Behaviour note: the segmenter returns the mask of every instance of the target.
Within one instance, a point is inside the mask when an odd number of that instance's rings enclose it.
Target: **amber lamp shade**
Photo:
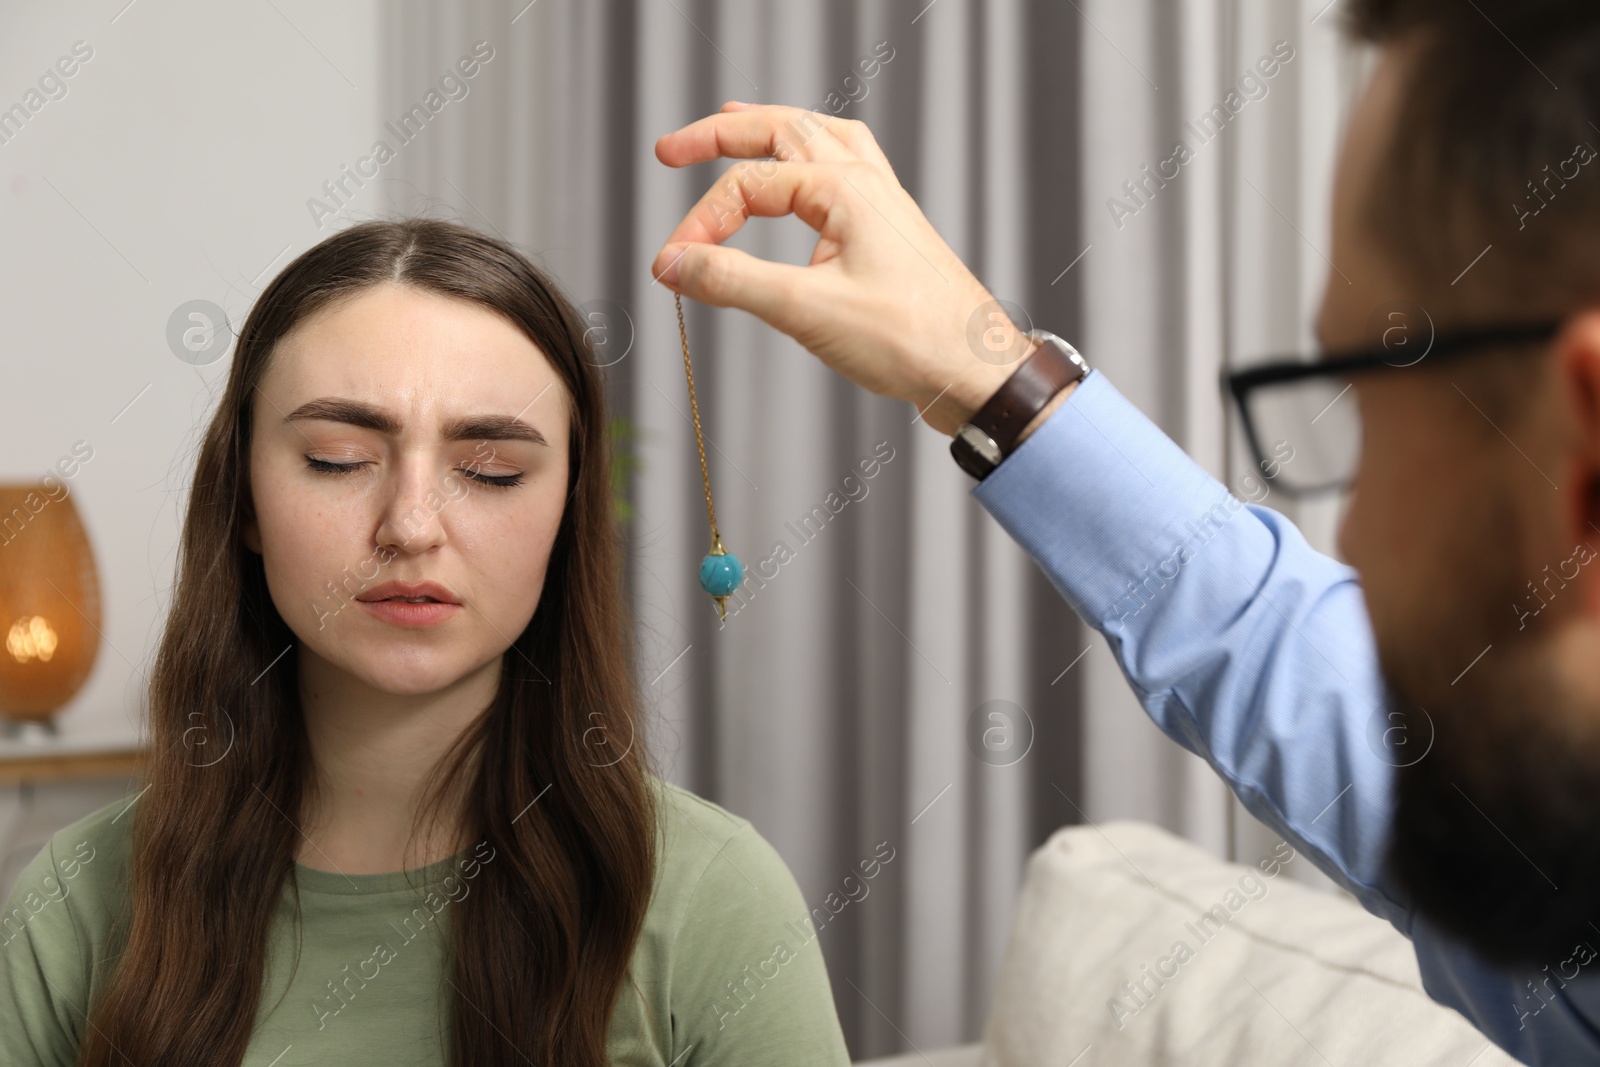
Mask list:
[[[100,646],[101,612],[99,583],[91,547],[69,490],[59,481],[0,484],[0,719],[49,724],[54,714],[74,697],[91,673]]]

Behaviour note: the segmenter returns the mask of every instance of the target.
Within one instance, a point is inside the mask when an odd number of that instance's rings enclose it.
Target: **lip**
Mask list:
[[[390,580],[363,592],[355,598],[357,601],[370,604],[386,600],[391,597],[429,597],[443,605],[460,606],[457,598],[439,584],[427,581],[412,583]],[[425,607],[429,605],[402,605],[400,606]]]
[[[435,625],[465,610],[459,603],[413,603],[395,600],[384,600],[376,601],[358,600],[363,611],[382,621],[405,628],[421,628]]]
[[[439,584],[427,581],[414,583],[390,580],[363,592],[355,598],[365,612],[382,621],[405,628],[421,628],[435,625],[461,612],[463,607],[452,594]],[[431,597],[435,603],[417,603],[386,599],[392,597]]]

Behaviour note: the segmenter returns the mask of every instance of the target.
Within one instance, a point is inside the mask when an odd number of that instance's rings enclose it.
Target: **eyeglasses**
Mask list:
[[[1245,435],[1259,469],[1274,488],[1297,498],[1345,489],[1353,480],[1360,458],[1362,434],[1359,406],[1349,393],[1352,375],[1415,367],[1427,357],[1431,364],[1477,354],[1492,346],[1549,340],[1561,327],[1562,319],[1519,324],[1506,324],[1434,336],[1424,345],[1404,325],[1385,330],[1382,346],[1330,353],[1318,358],[1291,357],[1224,373],[1222,382],[1238,406]]]

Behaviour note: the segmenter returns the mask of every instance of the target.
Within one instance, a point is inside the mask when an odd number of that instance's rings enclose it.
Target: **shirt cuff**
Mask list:
[[[1136,571],[1132,561],[1162,561],[1172,556],[1176,546],[1191,543],[1214,507],[1237,510],[1241,502],[1199,466],[1098,372],[1091,371],[1062,405],[970,493],[1044,569],[1060,593],[1084,620],[1102,631],[1120,617],[1152,565]],[[1271,554],[1270,535],[1262,528],[1260,550]]]

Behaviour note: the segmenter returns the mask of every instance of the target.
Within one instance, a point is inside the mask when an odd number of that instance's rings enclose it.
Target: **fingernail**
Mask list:
[[[665,285],[675,288],[679,283],[679,265],[689,245],[669,245],[663,252],[666,262],[664,266],[658,274],[657,279]]]

